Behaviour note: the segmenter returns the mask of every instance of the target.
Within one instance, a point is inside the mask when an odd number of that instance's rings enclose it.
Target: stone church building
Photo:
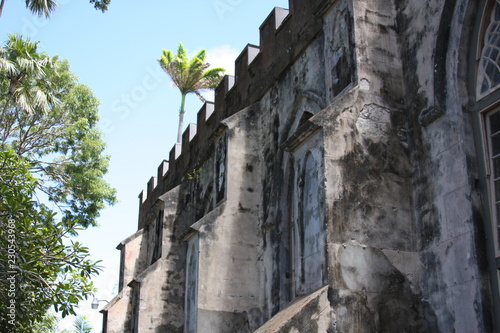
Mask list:
[[[118,245],[121,255],[119,293],[103,310],[104,333],[206,333],[281,332],[285,333],[342,332],[500,332],[500,0],[289,0],[289,9],[275,8],[260,27],[260,45],[247,45],[235,62],[235,76],[226,76],[216,90],[214,103],[206,103],[198,113],[197,124],[188,125],[181,144],[175,145],[141,195],[137,232]]]

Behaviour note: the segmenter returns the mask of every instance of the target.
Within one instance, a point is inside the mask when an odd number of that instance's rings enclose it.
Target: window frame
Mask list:
[[[495,4],[500,2],[499,0],[481,0],[476,3],[470,3],[468,11],[473,25],[471,30],[463,33],[470,33],[467,43],[462,46],[469,54],[463,59],[468,61],[467,76],[467,85],[469,89],[469,107],[467,108],[470,113],[474,143],[476,150],[477,177],[475,181],[475,188],[482,197],[482,208],[483,232],[478,235],[483,243],[487,258],[489,275],[493,300],[493,312],[496,324],[500,324],[500,303],[500,257],[498,257],[499,245],[494,237],[499,237],[491,234],[496,232],[494,225],[496,225],[492,196],[491,176],[491,166],[486,118],[490,114],[496,110],[500,110],[500,87],[482,96],[477,95],[479,89],[477,85],[479,81],[478,72],[484,45],[484,37],[490,23],[491,11]],[[469,45],[474,47],[469,53]]]
[[[500,257],[500,236],[497,228],[500,224],[497,218],[500,213],[500,209],[496,208],[496,199],[500,202],[500,198],[496,198],[492,173],[492,162],[490,138],[488,124],[488,120],[491,114],[496,112],[500,112],[500,84],[499,84],[484,94],[480,94],[480,68],[485,46],[485,38],[491,23],[491,18],[496,5],[500,7],[500,0],[485,0],[478,11],[480,21],[476,28],[474,35],[476,36],[476,49],[474,53],[474,74],[471,83],[473,84],[474,98],[473,110],[477,112],[476,117],[479,117],[479,130],[483,157],[485,182],[487,198],[486,203],[488,207],[489,215],[487,217],[489,229],[487,235],[491,234],[492,242],[492,248],[496,262],[497,269],[499,269]]]
[[[499,269],[500,255],[500,219],[498,218],[500,215],[500,209],[497,209],[496,204],[500,201],[500,197],[496,197],[494,182],[493,167],[493,161],[492,150],[490,140],[491,135],[489,125],[489,117],[494,113],[500,113],[500,100],[499,100],[490,107],[479,112],[480,120],[480,129],[485,165],[484,165],[488,198],[487,199],[487,203],[489,207],[490,215],[490,233],[492,233],[494,256],[495,256],[497,269]]]
[[[481,91],[482,79],[486,75],[481,67],[486,44],[485,40],[489,29],[492,22],[492,18],[494,15],[494,10],[497,5],[500,9],[500,1],[497,0],[493,1],[487,1],[482,11],[476,48],[475,59],[476,66],[475,71],[475,76],[474,89],[477,102],[483,99],[492,94],[500,89],[500,83],[495,86],[487,91],[483,93]],[[498,49],[500,53],[500,44]],[[498,22],[500,26],[500,19]]]

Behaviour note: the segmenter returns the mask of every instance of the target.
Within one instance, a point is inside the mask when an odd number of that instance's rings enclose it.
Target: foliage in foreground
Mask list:
[[[44,194],[57,206],[63,221],[68,225],[75,224],[85,227],[97,224],[96,220],[102,207],[115,202],[115,192],[103,179],[108,167],[109,157],[102,154],[105,145],[97,128],[99,102],[88,87],[79,83],[77,78],[69,69],[69,63],[36,51],[38,43],[34,43],[12,34],[3,48],[0,49],[0,149],[13,149],[17,155],[22,156],[31,164],[30,170],[37,179],[37,189]]]
[[[91,333],[93,329],[89,322],[87,318],[83,316],[79,316],[74,319],[73,325],[73,329],[71,330],[64,330],[60,333]]]
[[[0,332],[39,332],[37,327],[48,323],[45,315],[52,306],[64,316],[75,313],[75,306],[94,292],[91,277],[99,272],[98,262],[91,261],[87,248],[70,237],[76,235],[78,231],[97,224],[100,210],[115,201],[115,191],[102,179],[107,171],[109,157],[102,155],[105,145],[97,128],[99,103],[88,87],[78,83],[75,75],[69,71],[69,62],[37,52],[37,44],[17,36],[11,36],[0,50],[0,325]]]
[[[68,235],[77,231],[75,226],[71,227],[55,220],[55,213],[42,204],[32,200],[36,186],[36,181],[29,171],[30,164],[12,151],[0,151],[0,158],[0,226],[0,270],[3,274],[0,285],[1,310],[0,330],[7,332],[14,324],[17,332],[30,332],[38,318],[42,318],[49,308],[53,305],[57,311],[61,311],[63,316],[74,313],[74,305],[91,295],[94,289],[90,278],[99,271],[98,263],[90,261],[88,249],[77,242],[68,242]]]
[[[56,11],[58,5],[56,1],[52,0],[25,0],[26,8],[30,10],[32,14],[39,16],[43,16],[49,18],[52,13]],[[112,0],[90,0],[90,3],[93,4],[95,9],[103,12],[107,11],[109,5]],[[4,8],[5,0],[0,0],[0,15],[1,17]]]
[[[60,331],[58,327],[59,322],[59,318],[55,316],[52,312],[47,312],[44,316],[38,319],[34,325],[33,329],[33,333],[60,333]]]

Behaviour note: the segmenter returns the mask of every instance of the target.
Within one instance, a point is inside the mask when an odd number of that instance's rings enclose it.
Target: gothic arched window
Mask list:
[[[484,173],[489,206],[489,219],[491,223],[491,235],[494,245],[497,268],[500,268],[500,144],[500,29],[500,0],[490,0],[482,2],[479,12],[481,16],[476,27],[476,37],[479,42],[475,53],[477,70],[476,75],[476,96],[474,108],[478,111],[480,121],[477,130],[481,132],[481,140],[483,144],[483,153],[485,158]]]
[[[477,97],[482,98],[500,87],[500,6],[497,0],[489,17],[489,23],[484,35],[483,45],[477,75]]]

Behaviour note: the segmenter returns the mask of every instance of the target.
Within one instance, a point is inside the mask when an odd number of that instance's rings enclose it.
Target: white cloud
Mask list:
[[[238,50],[233,47],[229,45],[223,45],[207,50],[207,54],[208,58],[207,60],[211,65],[211,67],[221,67],[226,69],[226,74],[230,75],[234,75],[234,63],[236,59],[241,52],[241,50]]]
[[[207,50],[207,62],[209,63],[211,68],[220,67],[226,69],[225,74],[230,75],[234,75],[235,68],[234,64],[236,59],[239,55],[241,51],[229,45],[223,45]],[[202,96],[209,101],[214,101],[214,91],[206,91],[202,92]]]

